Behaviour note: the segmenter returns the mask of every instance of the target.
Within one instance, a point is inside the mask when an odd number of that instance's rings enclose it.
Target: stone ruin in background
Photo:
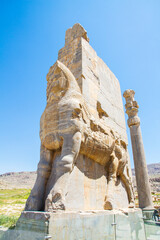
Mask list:
[[[58,59],[55,64],[51,66],[47,75],[47,105],[41,117],[40,126],[40,136],[41,142],[40,161],[38,165],[37,178],[36,182],[27,201],[25,211],[43,211],[52,212],[58,210],[76,211],[79,210],[107,210],[134,207],[134,201],[131,174],[130,162],[127,147],[127,138],[124,113],[121,92],[119,82],[111,71],[90,45],[87,33],[80,24],[76,24],[66,31],[65,42],[65,46],[58,52]]]

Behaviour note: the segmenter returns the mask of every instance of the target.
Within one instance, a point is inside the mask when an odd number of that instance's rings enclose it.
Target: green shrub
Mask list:
[[[12,216],[0,215],[0,225],[6,227],[10,228],[14,228],[15,225],[19,217]]]

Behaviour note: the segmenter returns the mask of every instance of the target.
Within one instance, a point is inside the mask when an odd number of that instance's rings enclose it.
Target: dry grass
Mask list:
[[[25,204],[26,201],[29,195],[31,190],[29,189],[3,189],[5,190],[0,190],[0,225],[6,227],[12,227],[16,222],[24,208]]]

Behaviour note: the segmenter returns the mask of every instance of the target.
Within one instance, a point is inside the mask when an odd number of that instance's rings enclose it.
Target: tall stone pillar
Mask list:
[[[130,129],[131,141],[132,145],[133,159],[134,157],[135,173],[136,177],[137,187],[139,202],[139,207],[143,209],[151,209],[153,208],[153,204],[151,194],[147,169],[143,144],[140,125],[140,119],[137,114],[138,114],[138,109],[139,107],[137,103],[134,99],[135,92],[132,90],[126,90],[123,95],[126,100],[125,109],[126,107],[126,112],[128,116],[128,120],[127,122]]]

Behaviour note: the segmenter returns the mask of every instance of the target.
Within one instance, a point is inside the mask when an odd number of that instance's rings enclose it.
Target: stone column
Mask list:
[[[126,100],[125,109],[126,107],[126,112],[128,116],[128,120],[127,122],[130,129],[131,141],[132,145],[133,159],[134,157],[135,173],[136,177],[137,187],[139,202],[139,207],[143,209],[153,209],[153,204],[152,200],[150,187],[149,182],[147,167],[146,163],[144,150],[142,137],[141,132],[140,123],[140,119],[137,114],[138,114],[138,109],[139,107],[137,103],[134,99],[135,92],[132,90],[126,90],[123,95]]]

